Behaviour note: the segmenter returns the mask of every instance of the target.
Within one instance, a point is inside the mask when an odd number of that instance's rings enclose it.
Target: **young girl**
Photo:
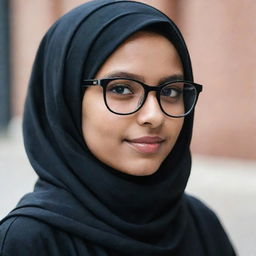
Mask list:
[[[171,20],[158,10],[144,4],[131,1],[96,0],[80,6],[64,16],[52,26],[42,41],[35,60],[26,101],[23,126],[25,147],[31,163],[39,178],[32,193],[25,195],[16,208],[0,223],[0,255],[10,256],[29,255],[65,255],[98,256],[109,255],[158,256],[162,255],[175,256],[230,256],[235,254],[227,236],[214,213],[198,200],[184,193],[191,167],[191,160],[189,147],[192,133],[194,107],[202,86],[193,82],[192,70],[187,49],[181,34]]]

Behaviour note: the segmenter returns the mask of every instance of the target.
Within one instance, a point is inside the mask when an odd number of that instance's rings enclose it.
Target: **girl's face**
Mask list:
[[[86,89],[82,104],[82,125],[83,135],[86,143],[91,152],[101,161],[111,167],[122,172],[133,175],[140,176],[153,174],[157,171],[161,164],[173,148],[181,130],[184,120],[183,118],[175,118],[169,117],[162,112],[160,108],[154,91],[149,92],[147,99],[142,108],[138,111],[130,115],[118,115],[109,111],[105,105],[103,97],[103,90],[101,86],[93,86]],[[176,50],[169,40],[162,36],[154,33],[144,32],[138,32],[122,44],[106,61],[101,67],[96,75],[97,79],[109,77],[133,77],[149,85],[158,85],[163,81],[173,76],[183,77],[183,70],[181,61]]]

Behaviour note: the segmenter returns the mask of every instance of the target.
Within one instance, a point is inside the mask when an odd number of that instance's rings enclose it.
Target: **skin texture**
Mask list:
[[[103,98],[102,87],[98,86],[94,86],[86,89],[82,104],[82,125],[83,135],[86,143],[91,152],[102,162],[117,170],[131,175],[140,176],[150,175],[156,172],[175,144],[181,130],[184,120],[183,118],[174,118],[166,116],[161,110],[155,96],[155,92],[150,92],[142,108],[137,112],[131,115],[123,116],[112,113],[106,108]],[[98,71],[95,78],[99,79],[109,77],[112,73],[120,72],[131,73],[139,77],[141,81],[149,85],[157,85],[165,78],[174,75],[183,75],[183,70],[181,62],[177,52],[169,40],[162,36],[154,33],[140,31],[130,37],[122,44],[117,49],[106,61]],[[141,144],[131,144],[130,141],[145,136],[156,136],[161,137],[164,141],[157,145],[151,145],[157,149],[152,152],[143,152],[139,149],[150,149],[150,145]]]

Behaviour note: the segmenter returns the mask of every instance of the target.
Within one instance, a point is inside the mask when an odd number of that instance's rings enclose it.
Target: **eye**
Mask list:
[[[130,87],[128,86],[130,85],[120,84],[116,84],[114,85],[110,85],[112,86],[108,87],[108,91],[115,93],[115,94],[124,95],[132,94],[133,93]]]
[[[177,88],[171,87],[167,87],[169,86],[165,87],[161,90],[161,96],[172,98],[177,98],[182,94],[182,90]]]

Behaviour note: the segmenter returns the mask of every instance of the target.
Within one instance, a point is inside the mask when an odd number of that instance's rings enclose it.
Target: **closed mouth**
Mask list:
[[[160,143],[164,141],[164,139],[158,136],[146,136],[142,137],[134,139],[128,140],[130,139],[125,140],[131,143],[135,143],[150,144]]]
[[[151,154],[156,153],[158,152],[161,146],[161,145],[165,140],[157,136],[152,137],[148,136],[143,136],[145,137],[142,137],[130,140],[125,140],[132,148],[141,153]]]

